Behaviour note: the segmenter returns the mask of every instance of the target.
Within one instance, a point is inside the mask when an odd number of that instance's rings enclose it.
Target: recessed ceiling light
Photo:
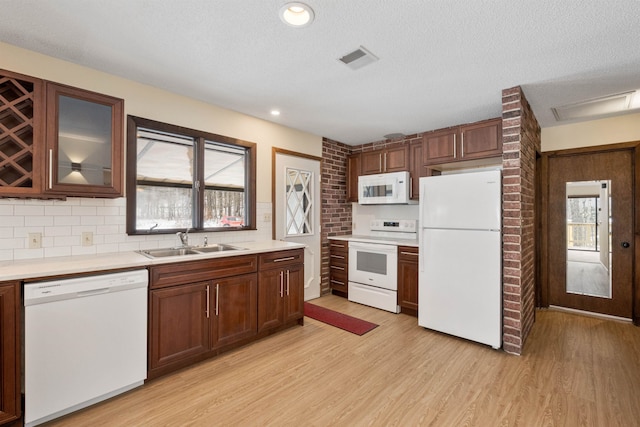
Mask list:
[[[280,111],[278,110],[274,110],[276,109],[272,110],[271,110],[270,114],[274,116],[278,116],[280,115]]]
[[[279,14],[282,21],[289,25],[297,28],[301,28],[310,25],[314,19],[314,13],[312,8],[303,3],[296,2],[292,2],[284,5],[280,10]]]

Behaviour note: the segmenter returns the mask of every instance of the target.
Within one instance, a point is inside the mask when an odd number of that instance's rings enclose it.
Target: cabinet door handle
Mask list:
[[[206,290],[206,317],[209,318],[210,316],[210,285],[207,285]]]
[[[384,171],[382,169],[382,153],[380,153],[379,156],[379,172],[380,172]]]
[[[289,257],[287,257],[276,259],[273,260],[274,263],[279,262],[287,261],[292,260],[293,260],[296,258],[293,256]]]
[[[387,170],[387,154],[385,151],[384,156],[384,166],[383,171],[386,172]]]
[[[461,135],[461,158],[465,157],[464,156],[464,132],[462,132]]]
[[[420,256],[419,255],[419,253],[412,252],[408,252],[402,251],[399,253],[402,255]]]
[[[453,156],[454,158],[458,157],[456,155],[456,134],[454,134],[453,145]]]
[[[289,294],[289,285],[290,281],[289,278],[290,272],[288,269],[286,272],[286,291],[287,297]]]
[[[340,270],[344,271],[346,269],[343,267],[333,265],[329,266],[334,269]]]
[[[49,151],[49,173],[48,188],[51,189],[52,187],[53,164],[53,151],[51,148]]]
[[[282,299],[283,295],[283,287],[284,275],[284,271],[280,271],[280,296]]]
[[[216,286],[216,298],[215,311],[215,315],[218,316],[219,314],[219,283],[217,283]]]
[[[410,177],[410,199],[413,199],[413,179],[414,178]]]

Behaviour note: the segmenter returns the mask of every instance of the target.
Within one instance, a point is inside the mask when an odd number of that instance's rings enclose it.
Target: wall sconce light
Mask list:
[[[82,171],[82,167],[81,163],[77,163],[73,162],[71,164],[71,168],[72,172],[80,172]]]

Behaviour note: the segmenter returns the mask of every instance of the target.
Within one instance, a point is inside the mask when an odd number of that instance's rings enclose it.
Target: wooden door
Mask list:
[[[458,127],[446,130],[427,133],[423,135],[423,152],[424,164],[429,165],[450,162],[456,160],[458,156],[456,143],[458,143]]]
[[[209,321],[207,310],[211,308],[207,301],[207,296],[210,291],[210,282],[200,282],[196,283],[155,290],[150,291],[150,326],[149,349],[149,369],[158,368],[194,358],[194,357],[209,351]]]
[[[548,252],[549,304],[628,318],[632,317],[633,262],[634,256],[633,239],[634,235],[633,214],[633,152],[629,150],[553,156],[549,158]],[[589,254],[594,250],[586,249],[578,252],[571,248],[575,244],[569,239],[575,232],[577,221],[568,222],[573,202],[571,193],[579,194],[581,190],[571,188],[587,185],[595,181],[601,190],[608,192],[609,197],[599,203],[600,208],[595,209],[596,213],[605,211],[604,206],[610,207],[611,219],[599,218],[598,227],[610,227],[610,252],[608,247],[609,241],[601,242],[600,248],[607,251],[605,259],[610,260],[603,263],[599,254]],[[596,275],[595,270],[580,270],[579,274],[572,273],[583,260],[595,264],[587,267],[601,266],[605,271],[598,274],[607,276],[608,295],[568,288],[570,281],[584,285]],[[585,200],[595,191],[586,191]],[[597,232],[585,233],[594,235],[593,239],[597,239]],[[600,197],[594,196],[596,206]],[[594,255],[591,261],[584,257]]]
[[[285,273],[285,285],[284,296],[285,300],[284,309],[284,318],[285,322],[301,318],[304,314],[304,265],[302,264],[287,266]]]
[[[358,202],[358,178],[361,174],[361,154],[355,154],[347,157],[346,174],[346,182],[347,198],[347,202]]]
[[[485,158],[495,156],[500,156],[502,153],[502,119],[496,119],[490,121],[477,123],[477,124],[462,126],[460,133],[460,150],[459,157],[462,159],[470,159]]]
[[[20,415],[21,410],[20,401],[21,380],[20,357],[20,303],[20,287],[18,282],[10,282],[0,285],[0,353],[2,361],[0,368],[0,378],[1,382],[0,395],[0,424],[17,419]]]
[[[378,174],[383,172],[383,150],[378,150],[374,151],[366,152],[361,153],[361,171],[362,175]]]
[[[215,320],[211,321],[212,349],[240,341],[257,333],[257,274],[248,274],[214,281],[210,293],[210,317]]]
[[[268,329],[275,328],[284,324],[284,309],[283,305],[284,285],[284,270],[280,269],[263,270],[259,273],[258,296],[258,332]]]
[[[419,269],[418,256],[419,252],[417,247],[400,246],[398,249],[398,304],[401,308],[401,312],[417,316],[418,306],[418,267]]]
[[[386,149],[383,156],[383,172],[396,172],[407,171],[410,169],[409,158],[409,146],[405,144],[402,144]]]

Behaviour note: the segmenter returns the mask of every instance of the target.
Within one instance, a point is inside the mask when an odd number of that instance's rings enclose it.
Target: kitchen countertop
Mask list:
[[[229,243],[229,245],[242,248],[238,250],[178,256],[150,258],[137,252],[122,252],[93,255],[70,256],[43,258],[0,262],[0,281],[22,280],[73,274],[78,274],[128,268],[143,268],[154,265],[233,256],[253,254],[282,250],[301,248],[306,246],[303,244],[273,240],[254,242],[239,242]]]
[[[359,242],[368,243],[373,243],[386,244],[400,246],[409,246],[418,247],[418,239],[410,239],[390,237],[382,237],[367,235],[343,235],[339,236],[332,236],[328,239],[338,240]]]

